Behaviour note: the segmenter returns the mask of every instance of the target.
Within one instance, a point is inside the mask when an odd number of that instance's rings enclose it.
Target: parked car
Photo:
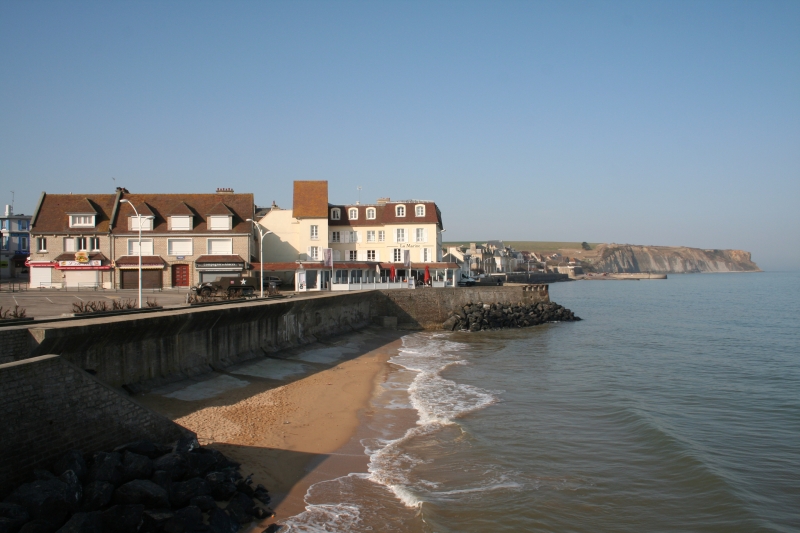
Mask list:
[[[470,287],[475,285],[476,281],[473,277],[465,276],[462,272],[461,277],[457,283],[458,286],[463,287]]]
[[[270,283],[275,283],[275,287],[279,287],[284,284],[284,281],[280,278],[276,276],[266,276],[266,274],[263,278],[265,288],[266,287],[268,287]]]

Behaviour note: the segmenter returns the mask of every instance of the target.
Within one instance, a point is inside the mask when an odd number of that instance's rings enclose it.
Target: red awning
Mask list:
[[[156,269],[163,269],[166,265],[164,259],[159,256],[143,256],[141,258],[142,264],[142,268],[151,270]],[[117,268],[122,269],[138,269],[139,263],[139,255],[134,256],[123,256],[118,258],[115,262]]]

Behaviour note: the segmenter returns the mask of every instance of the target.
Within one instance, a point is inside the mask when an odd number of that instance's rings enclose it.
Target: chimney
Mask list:
[[[234,190],[231,188],[217,188],[216,191],[217,194],[234,194]]]
[[[7,217],[11,216],[11,206],[7,204],[5,206],[5,216]]]
[[[380,205],[384,205],[391,201],[392,200],[388,197],[384,197],[382,198],[378,198],[377,200],[377,204]]]

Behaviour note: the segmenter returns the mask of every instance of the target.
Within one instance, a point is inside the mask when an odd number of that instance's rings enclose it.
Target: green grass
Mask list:
[[[581,249],[581,242],[566,242],[544,241],[504,241],[504,245],[513,247],[517,251],[547,252],[552,251],[556,251],[560,249]],[[482,241],[457,241],[455,242],[444,242],[442,246],[459,246],[464,245],[469,246],[470,242],[476,242],[476,244],[482,244]],[[592,249],[602,243],[588,243]]]

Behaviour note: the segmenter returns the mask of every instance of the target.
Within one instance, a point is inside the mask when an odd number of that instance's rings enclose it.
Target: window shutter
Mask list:
[[[354,231],[353,234],[354,239],[353,242],[361,242],[360,233],[356,231]]]
[[[375,250],[375,261],[380,261],[380,252],[379,250]]]
[[[341,259],[341,251],[339,250],[333,250],[333,260],[336,261],[340,261]]]
[[[423,230],[423,242],[428,242],[428,230],[429,229],[425,228]]]
[[[350,241],[350,232],[348,231],[344,231],[343,234],[343,242],[345,243],[349,243]]]
[[[398,242],[397,235],[398,237],[398,232],[396,228],[393,233],[393,238],[394,238],[393,242],[397,243]]]
[[[306,259],[309,260],[311,259],[311,249],[310,245],[307,249]]]
[[[367,260],[366,255],[366,250],[358,250],[357,253],[357,260],[360,261],[365,261]]]

